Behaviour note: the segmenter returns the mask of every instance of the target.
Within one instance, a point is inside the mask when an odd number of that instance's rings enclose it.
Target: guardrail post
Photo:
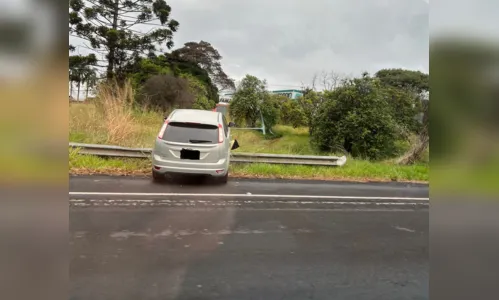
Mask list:
[[[266,135],[266,131],[265,124],[263,116],[264,115],[260,112],[262,127],[262,131],[263,135]]]

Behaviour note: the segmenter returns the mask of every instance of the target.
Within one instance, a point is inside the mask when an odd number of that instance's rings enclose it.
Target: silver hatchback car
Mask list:
[[[228,179],[230,156],[230,150],[238,147],[237,142],[232,145],[230,131],[230,127],[234,126],[233,122],[227,123],[225,116],[219,112],[191,109],[176,109],[166,118],[156,139],[152,154],[152,176],[155,181],[162,181],[167,173],[209,175],[219,178],[222,183],[226,183]]]

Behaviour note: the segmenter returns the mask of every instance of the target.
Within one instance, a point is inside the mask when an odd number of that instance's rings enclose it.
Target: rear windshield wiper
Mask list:
[[[190,139],[189,142],[192,143],[213,143],[212,141],[208,140],[198,140]]]

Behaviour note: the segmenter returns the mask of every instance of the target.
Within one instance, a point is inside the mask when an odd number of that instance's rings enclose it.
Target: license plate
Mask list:
[[[200,158],[200,151],[196,150],[186,149],[182,149],[180,152],[180,157],[181,159],[194,160],[199,160]]]

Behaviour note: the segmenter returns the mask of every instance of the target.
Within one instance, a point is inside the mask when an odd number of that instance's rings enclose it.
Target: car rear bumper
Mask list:
[[[159,155],[153,155],[152,159],[153,167],[153,171],[164,174],[169,173],[187,174],[200,175],[223,176],[227,173],[229,164],[227,159],[222,159],[215,163],[203,163],[199,162],[171,161],[162,159]]]

